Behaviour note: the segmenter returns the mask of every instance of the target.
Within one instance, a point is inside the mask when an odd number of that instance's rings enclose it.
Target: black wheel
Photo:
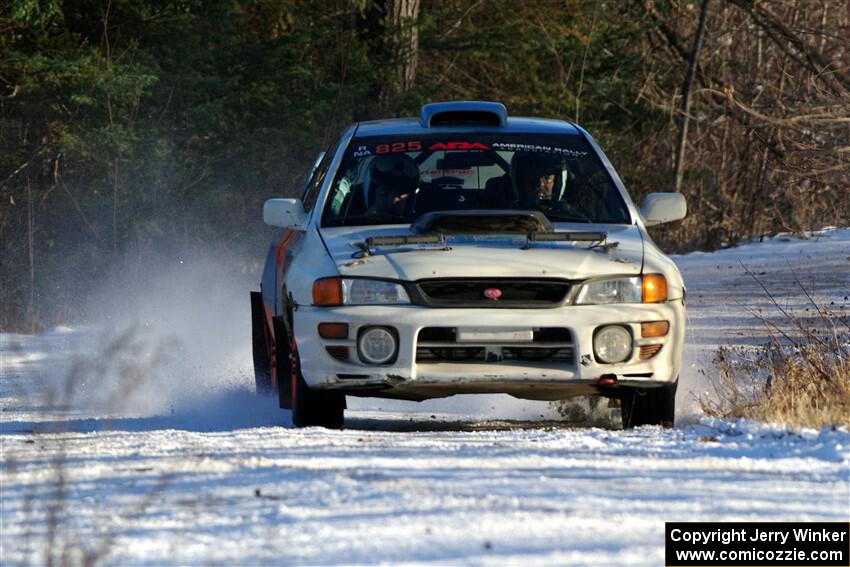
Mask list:
[[[272,381],[270,339],[263,309],[262,294],[258,292],[250,292],[252,323],[252,339],[253,361],[256,391],[261,395],[269,395],[272,390]]]
[[[270,355],[274,387],[277,388],[279,399],[279,407],[285,409],[292,409],[292,391],[290,345],[289,331],[282,317],[273,317],[274,331],[274,340],[270,341],[272,345]]]
[[[621,415],[624,429],[646,425],[660,425],[666,428],[670,428],[674,426],[675,406],[675,399],[678,381],[660,387],[650,388],[629,387],[623,389],[623,394],[621,400]]]
[[[334,429],[342,429],[344,420],[345,396],[338,392],[328,392],[311,389],[306,383],[301,373],[297,349],[293,340],[290,346],[292,403],[292,423],[297,427],[319,426]]]

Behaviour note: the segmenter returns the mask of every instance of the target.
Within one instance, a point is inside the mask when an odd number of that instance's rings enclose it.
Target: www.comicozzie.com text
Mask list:
[[[707,531],[692,531],[675,528],[670,533],[670,539],[677,542],[681,541],[698,544],[703,543],[721,543],[725,545],[734,542],[774,542],[786,544],[792,534],[795,542],[840,542],[845,541],[846,531],[824,529],[820,530],[814,530],[810,528],[801,528],[789,530],[763,530],[758,528],[752,529],[743,528],[737,529],[718,529]]]

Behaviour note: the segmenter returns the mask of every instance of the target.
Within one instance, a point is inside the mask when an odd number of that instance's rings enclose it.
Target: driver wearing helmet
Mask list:
[[[518,204],[519,208],[528,209],[536,209],[543,205],[551,205],[559,198],[555,191],[558,178],[561,173],[561,168],[555,159],[549,156],[538,154],[516,154],[512,162],[512,170],[519,195]]]
[[[373,216],[404,217],[408,211],[419,182],[419,170],[415,160],[403,153],[377,155],[369,166],[367,189],[367,197],[372,203],[364,213]]]

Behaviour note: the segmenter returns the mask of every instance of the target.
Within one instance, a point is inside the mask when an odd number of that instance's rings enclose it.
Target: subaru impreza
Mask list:
[[[673,424],[684,337],[685,289],[678,267],[651,241],[648,226],[682,219],[686,212],[684,197],[677,193],[649,193],[640,209],[631,200],[617,172],[594,139],[581,126],[564,120],[512,117],[500,103],[469,101],[426,104],[418,117],[361,122],[350,126],[314,163],[300,199],[269,199],[264,206],[264,222],[280,230],[267,253],[259,291],[251,293],[255,382],[260,393],[277,394],[281,407],[291,409],[295,426],[342,427],[347,395],[419,400],[471,393],[501,393],[532,400],[558,400],[580,395],[599,395],[618,400],[624,426]]]

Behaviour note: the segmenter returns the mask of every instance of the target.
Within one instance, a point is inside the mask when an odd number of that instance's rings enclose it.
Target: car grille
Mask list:
[[[457,363],[476,363],[485,362],[498,363],[508,361],[555,363],[561,365],[574,365],[575,357],[572,335],[567,328],[541,328],[534,330],[532,342],[503,344],[494,343],[478,344],[456,343],[456,327],[427,327],[420,330],[417,338],[416,363],[450,362]]]
[[[470,306],[481,307],[551,307],[563,304],[571,288],[571,284],[563,280],[495,279],[435,279],[417,281],[417,287],[424,304],[431,306],[450,307]],[[498,290],[498,298],[487,297],[485,290]]]

